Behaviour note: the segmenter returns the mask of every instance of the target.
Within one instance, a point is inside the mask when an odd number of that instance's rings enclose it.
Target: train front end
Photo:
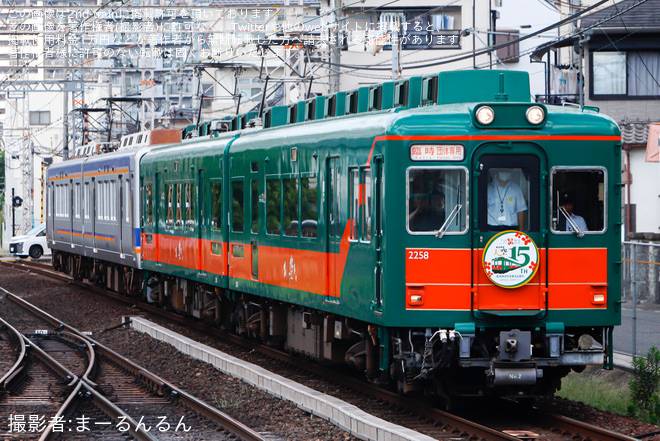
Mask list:
[[[486,395],[535,396],[555,392],[566,373],[592,364],[612,368],[612,329],[620,323],[620,132],[615,123],[591,110],[546,106],[528,101],[529,93],[514,77],[501,72],[472,77],[463,73],[440,74],[439,105],[401,112],[390,132],[386,154],[385,275],[383,300],[389,309],[396,302],[391,287],[405,285],[404,313],[396,315],[383,312],[392,334],[390,373],[404,393],[432,382],[442,396]],[[492,98],[466,103],[461,91],[442,90],[442,84],[479,78],[472,89]],[[389,210],[394,200],[405,201],[405,210]],[[406,183],[398,188],[391,183],[394,178]],[[405,231],[404,235],[390,234],[392,230]]]

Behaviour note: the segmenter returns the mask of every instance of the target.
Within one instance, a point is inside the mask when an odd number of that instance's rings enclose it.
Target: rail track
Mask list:
[[[218,337],[225,341],[229,340],[251,351],[255,350],[267,358],[269,369],[300,372],[300,377],[312,377],[311,382],[329,381],[341,389],[341,395],[354,396],[366,412],[380,415],[384,419],[415,430],[437,439],[506,440],[534,439],[553,440],[634,440],[635,438],[590,425],[558,415],[551,414],[532,409],[518,407],[514,404],[496,404],[509,412],[497,413],[498,418],[488,418],[468,413],[463,417],[437,409],[432,402],[419,397],[407,397],[379,388],[331,368],[313,364],[266,346],[228,334],[218,329],[176,314],[170,314],[152,306],[138,302],[134,299],[103,291],[82,283],[85,288],[100,291],[125,303],[137,306],[143,310],[160,315],[184,325]],[[12,264],[16,268],[39,273],[71,283],[76,283],[71,278],[48,269],[28,262]]]
[[[11,418],[5,422],[9,439],[71,440],[82,439],[134,439],[138,440],[201,439],[264,441],[264,437],[232,418],[165,381],[81,333],[77,330],[2,288],[2,294],[44,322],[40,325],[49,329],[30,334],[18,336],[27,329],[14,330],[9,324],[3,324],[5,329],[12,329],[16,339],[23,339],[30,366],[28,374],[23,363],[16,362],[2,374],[3,385],[7,382],[6,391],[0,404]],[[21,359],[19,350],[15,348],[8,358]]]

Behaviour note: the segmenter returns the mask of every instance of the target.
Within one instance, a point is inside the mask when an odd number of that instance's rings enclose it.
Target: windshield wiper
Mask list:
[[[443,224],[440,228],[435,234],[436,239],[437,238],[442,238],[449,227],[449,226],[460,211],[462,207],[461,203],[456,205],[451,212]]]
[[[563,207],[559,206],[558,208],[560,212],[566,219],[566,220],[572,229],[576,234],[578,238],[580,238],[584,237],[584,231],[580,228],[578,227],[576,223],[568,213]]]

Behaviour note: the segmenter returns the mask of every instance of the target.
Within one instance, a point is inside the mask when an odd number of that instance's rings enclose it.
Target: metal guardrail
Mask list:
[[[630,305],[632,310],[632,345],[631,352],[633,357],[637,356],[638,336],[640,332],[648,334],[650,330],[644,329],[638,331],[640,314],[640,308],[660,313],[660,244],[623,241],[622,246],[622,289],[621,298],[624,303]],[[652,343],[655,347],[660,347],[660,341]]]

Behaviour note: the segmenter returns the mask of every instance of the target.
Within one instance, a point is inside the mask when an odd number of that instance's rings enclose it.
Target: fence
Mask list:
[[[635,242],[622,242],[622,326],[615,331],[615,350],[635,356],[640,355],[645,356],[651,346],[660,347],[660,244],[655,244]]]

